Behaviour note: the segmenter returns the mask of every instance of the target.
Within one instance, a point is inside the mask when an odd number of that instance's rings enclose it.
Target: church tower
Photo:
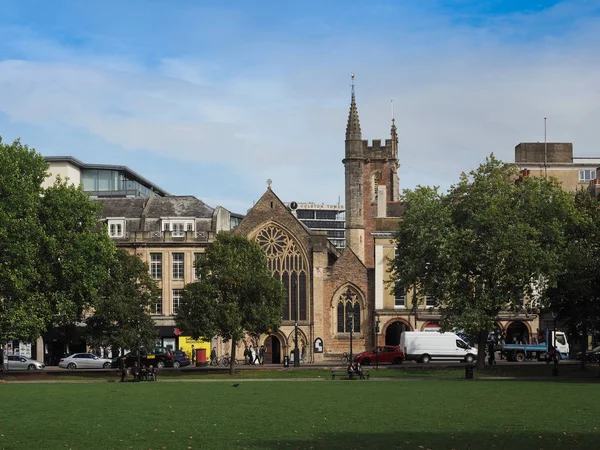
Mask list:
[[[392,116],[391,134],[390,139],[386,139],[383,146],[380,139],[374,139],[369,147],[369,141],[362,139],[354,88],[354,74],[352,74],[352,85],[350,109],[346,131],[344,167],[345,165],[345,194],[346,246],[352,250],[363,262],[367,268],[374,268],[374,240],[372,234],[375,230],[377,217],[387,217],[387,204],[399,202],[398,155],[398,137],[394,119]]]
[[[345,150],[345,157],[343,161],[345,169],[345,198],[346,246],[352,250],[364,264],[365,258],[364,233],[365,229],[364,225],[363,208],[363,167],[365,158],[363,150],[363,145],[357,107],[355,99],[354,82],[354,74],[352,74],[351,103],[346,131]]]

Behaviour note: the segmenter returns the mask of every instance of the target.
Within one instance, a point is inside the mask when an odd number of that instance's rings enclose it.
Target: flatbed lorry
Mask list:
[[[568,359],[569,355],[569,346],[565,332],[546,329],[542,341],[537,343],[529,344],[523,343],[501,344],[501,352],[504,358],[510,361],[522,362],[528,360],[549,361],[551,358],[553,345],[556,347],[556,357],[559,359]]]

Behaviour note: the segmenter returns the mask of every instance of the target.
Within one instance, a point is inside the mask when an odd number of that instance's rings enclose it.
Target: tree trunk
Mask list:
[[[237,340],[232,338],[231,341],[232,345],[230,361],[230,375],[234,375],[234,366],[236,359],[236,352]]]
[[[587,340],[587,331],[585,328],[582,330],[581,339],[581,350],[580,369],[585,371],[586,367],[586,362]]]
[[[484,370],[485,366],[486,349],[488,333],[487,331],[483,332],[480,332],[478,338],[478,346],[477,361],[476,368],[479,370]]]

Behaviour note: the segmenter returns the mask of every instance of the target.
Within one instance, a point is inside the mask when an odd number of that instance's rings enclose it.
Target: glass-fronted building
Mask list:
[[[73,183],[82,185],[84,191],[89,193],[91,197],[98,198],[148,197],[154,194],[161,197],[168,196],[169,193],[132,170],[125,166],[84,163],[74,157],[66,156],[46,156],[46,161],[50,164],[49,175],[43,185],[47,186],[52,185],[58,176]]]

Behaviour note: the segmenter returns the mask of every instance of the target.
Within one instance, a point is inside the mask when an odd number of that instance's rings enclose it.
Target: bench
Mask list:
[[[347,379],[354,380],[352,379],[360,380],[360,375],[357,373],[348,373],[347,369],[331,369],[331,380],[335,380],[336,376],[339,379]],[[370,372],[369,369],[363,369],[363,374],[364,378],[368,380],[370,376]]]

